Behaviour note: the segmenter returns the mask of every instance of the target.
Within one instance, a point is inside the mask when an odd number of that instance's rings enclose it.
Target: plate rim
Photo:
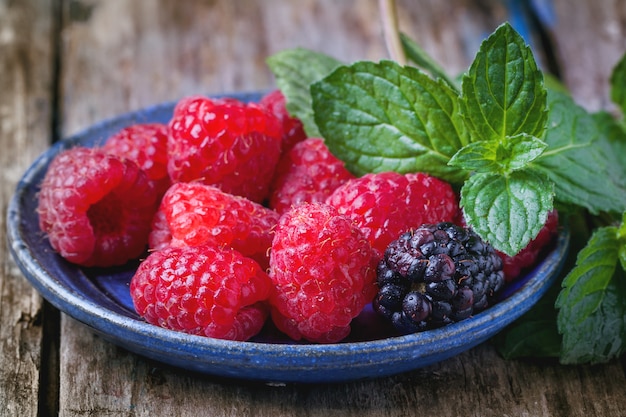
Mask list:
[[[446,359],[483,342],[494,334],[492,330],[494,319],[507,325],[518,318],[540,299],[551,285],[563,266],[565,256],[569,248],[570,234],[565,227],[560,231],[556,245],[528,275],[527,281],[505,299],[469,319],[425,332],[365,341],[343,342],[329,344],[241,342],[197,336],[158,327],[111,311],[64,285],[56,278],[46,273],[46,269],[24,241],[21,228],[23,217],[21,202],[30,187],[39,187],[32,182],[50,162],[53,157],[64,149],[81,143],[92,133],[111,125],[127,124],[154,112],[169,111],[177,102],[165,102],[104,120],[52,145],[33,162],[20,178],[7,210],[7,236],[11,254],[25,277],[48,302],[110,341],[142,356],[183,368],[193,365],[191,369],[204,373],[248,379],[274,380],[290,382],[320,382],[341,381],[394,374],[432,364],[440,360],[421,364],[419,360],[426,354],[436,358],[437,354],[434,341],[449,341],[462,329],[472,331],[483,330],[471,346],[459,338],[448,346],[450,352],[460,351],[440,359]],[[360,354],[376,356],[377,362],[351,363],[351,370],[329,374],[329,370],[335,370],[343,357],[353,357]],[[375,369],[385,354],[416,351],[413,356],[400,358],[393,354],[388,359],[391,369]],[[216,351],[227,354],[221,363],[202,363],[202,353],[209,353],[214,360]],[[147,339],[160,341],[164,345],[149,352],[141,341]],[[260,92],[224,94],[229,97],[258,97]],[[112,337],[110,329],[121,331],[126,343],[120,343],[119,336]],[[242,361],[240,370],[229,370],[232,361]],[[275,365],[257,355],[267,355],[266,359],[281,358]],[[503,319],[501,313],[520,306],[510,315]],[[170,361],[163,361],[171,352],[180,355]],[[491,322],[492,326],[484,327]]]

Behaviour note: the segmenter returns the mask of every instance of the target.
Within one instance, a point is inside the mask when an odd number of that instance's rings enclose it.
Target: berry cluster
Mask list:
[[[92,149],[77,147],[60,153],[51,163],[41,185],[38,204],[39,226],[47,235],[51,246],[62,256],[71,262],[85,266],[109,266],[122,264],[143,254],[146,240],[151,228],[151,219],[158,203],[157,189],[142,169],[130,160],[114,156],[101,149]]]
[[[456,194],[448,183],[423,173],[380,172],[356,177],[329,150],[322,138],[307,137],[300,121],[287,113],[283,94],[276,89],[257,102],[245,103],[232,98],[186,97],[178,102],[168,124],[138,124],[125,128],[96,148],[75,147],[60,153],[51,163],[40,188],[38,209],[40,224],[52,246],[63,258],[78,265],[107,267],[138,259],[142,260],[130,283],[130,294],[138,314],[150,323],[178,331],[224,339],[249,340],[270,321],[292,339],[323,343],[339,342],[349,334],[351,321],[371,302],[383,314],[412,332],[464,318],[485,307],[502,284],[501,259],[491,252],[471,251],[489,248],[468,231],[451,226],[461,218]],[[445,229],[419,229],[424,224],[436,224],[446,222]],[[399,289],[408,293],[400,303]],[[414,248],[416,236],[420,236],[419,250]],[[534,248],[524,262],[538,254]],[[419,270],[427,275],[419,278],[413,275]],[[544,245],[544,238],[535,242],[537,248]]]
[[[384,316],[388,318],[400,332],[409,333],[437,327],[468,318],[474,313],[485,309],[498,293],[504,284],[504,276],[501,259],[493,248],[472,231],[451,223],[443,223],[423,225],[416,229],[402,234],[389,245],[377,269],[377,282],[380,289],[374,301],[374,308]]]

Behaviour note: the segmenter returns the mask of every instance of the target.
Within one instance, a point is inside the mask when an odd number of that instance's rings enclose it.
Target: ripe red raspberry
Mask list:
[[[226,193],[215,187],[196,182],[191,183],[177,183],[171,186],[163,197],[153,223],[153,230],[150,235],[149,241],[151,249],[161,249],[166,246],[197,246],[207,243],[223,246],[230,246],[243,254],[256,260],[264,267],[268,267],[268,251],[272,243],[273,229],[279,219],[279,214],[259,204],[242,197]]]
[[[148,239],[148,243],[150,251],[156,251],[164,249],[170,246],[187,246],[182,244],[178,245],[172,243],[173,238],[167,218],[164,211],[159,206],[152,220],[151,230]]]
[[[305,339],[312,342],[333,343],[345,338],[350,333],[350,323],[373,298],[376,292],[376,262],[371,247],[358,228],[346,217],[341,215],[332,207],[322,203],[303,203],[284,214],[277,225],[270,255],[270,278],[274,285],[274,291],[270,299],[273,320],[278,328],[295,340]]]
[[[276,116],[281,123],[282,129],[282,151],[283,153],[288,151],[297,143],[305,139],[307,136],[304,130],[302,122],[297,118],[290,115],[286,108],[286,98],[280,90],[273,90],[262,97],[259,104]]]
[[[280,213],[286,212],[289,208],[302,202],[325,202],[326,198],[337,188],[350,179],[355,177],[345,167],[344,163],[331,153],[322,139],[318,138],[309,138],[294,145],[292,149],[281,157],[276,170],[269,202],[269,206]]]
[[[51,163],[42,182],[38,201],[39,224],[42,231],[46,233],[52,247],[68,261],[85,266],[104,266],[120,265],[139,256],[146,250],[151,221],[158,204],[157,192],[143,171],[133,162],[110,155],[99,149],[76,147],[59,153]]]
[[[258,333],[263,326],[268,314],[266,301],[271,291],[271,284],[267,275],[256,262],[229,248],[220,248],[209,245],[191,247],[170,247],[160,251],[153,252],[142,262],[131,280],[130,293],[137,313],[149,323],[173,330],[216,338],[244,341]]]
[[[349,181],[335,190],[327,199],[327,203],[337,208],[340,213],[349,216],[364,233],[374,249],[377,250],[379,259],[384,255],[385,248],[403,232],[412,228],[416,228],[424,224],[431,224],[455,221],[459,213],[458,200],[451,186],[446,182],[423,173],[400,174],[393,172],[371,173]]]
[[[503,269],[506,282],[510,282],[519,277],[524,270],[534,265],[545,247],[549,245],[558,232],[559,219],[557,210],[553,210],[549,214],[544,225],[535,238],[523,249],[517,254],[512,257],[501,252],[497,252],[503,261]]]
[[[173,116],[169,124],[170,132],[168,143],[168,172],[173,182],[187,182],[197,180],[218,187],[226,192],[246,197],[260,203],[267,197],[274,170],[280,156],[281,132],[279,121],[257,104],[251,103],[246,104],[233,99],[211,99],[199,96],[193,96],[181,100],[175,107]]]
[[[167,170],[167,155],[168,125],[159,123],[134,124],[125,128],[108,138],[102,147],[107,153],[131,160],[137,164],[146,174],[149,179],[155,183],[155,186],[161,195],[166,191],[170,184],[170,180]]]

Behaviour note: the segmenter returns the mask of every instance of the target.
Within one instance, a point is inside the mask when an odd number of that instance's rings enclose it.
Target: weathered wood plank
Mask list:
[[[80,2],[83,11],[77,16],[70,13],[66,36],[63,75],[64,82],[65,132],[72,132],[99,119],[133,109],[195,93],[224,93],[240,90],[266,89],[272,85],[273,80],[264,60],[271,54],[287,47],[301,45],[323,51],[342,59],[351,60],[361,57],[374,58],[384,54],[384,46],[378,38],[377,26],[369,24],[375,17],[375,7],[370,6],[355,8],[352,2],[341,3],[306,1],[291,6],[287,2],[223,1],[207,2],[194,0],[180,3],[139,1],[130,3],[122,1],[103,2],[99,1]],[[317,24],[323,21],[325,26],[322,32]]]
[[[134,2],[86,0],[69,3],[65,32],[63,74],[64,133],[69,134],[94,122],[126,111],[196,93],[217,93],[270,88],[274,85],[272,76],[265,64],[265,58],[283,49],[301,46],[326,53],[346,62],[362,59],[375,60],[389,58],[382,33],[377,2],[310,0],[294,3],[282,0],[258,2],[246,0],[209,2],[194,0],[181,3],[138,1]],[[400,27],[454,75],[466,69],[478,48],[481,39],[495,28],[507,16],[499,1],[489,0],[479,7],[470,1],[448,2],[403,0],[397,2]]]
[[[87,415],[95,412],[148,417],[158,415],[196,416],[201,415],[244,416],[320,416],[335,415],[359,417],[438,414],[434,415],[493,416],[620,416],[626,401],[623,372],[619,362],[601,366],[564,367],[555,363],[532,363],[517,361],[503,361],[489,344],[483,345],[442,363],[404,374],[382,379],[357,381],[343,384],[315,385],[288,384],[284,386],[224,379],[200,375],[190,375],[135,356],[101,340],[80,324],[68,318],[64,323],[65,338],[85,349],[95,349],[106,358],[108,374],[102,371],[101,359],[85,354],[77,361],[75,347],[62,352],[66,366],[80,368],[80,375],[68,370],[63,378],[81,387],[84,394],[65,408],[63,415]]]
[[[0,205],[2,212],[0,219],[0,261],[2,265],[0,276],[0,413],[4,415],[36,416],[38,411],[38,399],[40,395],[40,376],[42,357],[42,300],[24,278],[11,258],[6,242],[6,208],[21,175],[32,162],[49,144],[50,110],[51,98],[52,26],[50,5],[44,2],[28,1],[15,2],[0,0],[0,136],[1,140],[0,163],[2,170],[2,180],[0,184]]]
[[[579,104],[591,111],[603,109],[611,111],[615,107],[611,102],[609,92],[609,77],[615,65],[626,51],[626,4],[620,0],[604,0],[600,2],[581,0],[554,0],[554,6],[557,17],[552,33],[563,80],[571,91],[574,98]]]

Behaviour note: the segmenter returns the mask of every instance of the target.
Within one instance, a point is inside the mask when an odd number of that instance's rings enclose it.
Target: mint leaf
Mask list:
[[[622,115],[626,115],[626,54],[621,57],[621,58],[612,71],[610,78],[610,95],[613,102],[618,105],[621,110]]]
[[[309,137],[319,137],[320,134],[313,119],[313,111],[311,105],[310,84],[321,79],[343,63],[327,55],[302,48],[295,48],[282,51],[270,56],[266,61],[270,69],[274,73],[277,85],[286,98],[286,108],[291,115],[298,118],[302,121],[305,131]]]
[[[607,151],[610,155],[609,162],[613,163],[612,170],[616,170],[616,174],[613,175],[619,178],[626,178],[626,164],[620,162],[626,158],[626,125],[621,123],[610,114],[604,111],[591,114],[596,123],[604,140]]]
[[[531,51],[522,38],[509,24],[505,23],[483,42],[467,74],[463,77],[461,109],[469,127],[472,142],[483,140],[499,140],[505,137],[525,133],[538,137],[542,136],[546,120],[546,91],[543,85],[543,77],[537,66]]]
[[[508,173],[522,168],[541,154],[548,145],[539,139],[523,133],[512,137],[506,137],[501,140],[481,141],[470,143],[457,152],[452,158],[448,164],[459,167],[469,171],[481,172]]]
[[[395,171],[400,173],[422,171],[451,182],[460,183],[467,175],[464,171],[448,165],[450,158],[468,142],[465,126],[458,112],[458,96],[446,82],[434,80],[415,67],[403,67],[392,61],[383,61],[379,63],[359,62],[338,68],[322,80],[312,84],[311,89],[315,121],[331,152],[346,163],[348,169],[358,175],[370,172]]]
[[[626,177],[624,173],[623,160],[625,155],[612,145],[609,139],[602,131],[592,116],[574,102],[570,96],[551,91],[548,94],[549,115],[548,127],[543,138],[549,147],[531,164],[534,168],[544,173],[555,185],[556,200],[563,203],[573,204],[585,208],[594,214],[607,211],[621,213],[626,209]]]
[[[617,236],[619,244],[618,253],[619,259],[623,270],[626,271],[626,210],[622,216],[622,222],[618,230],[618,234]]]
[[[408,59],[415,63],[420,68],[427,72],[434,78],[440,78],[448,83],[451,88],[460,93],[457,83],[447,75],[447,74],[431,56],[423,50],[420,46],[404,33],[400,33],[400,39],[405,53]]]
[[[509,255],[514,255],[527,245],[537,234],[547,219],[548,212],[552,209],[552,184],[542,175],[532,170],[524,169],[515,171],[507,175],[488,173],[478,173],[471,176],[461,188],[461,206],[466,220],[482,238],[491,243],[496,249]]]
[[[562,337],[557,331],[556,320],[552,317],[543,315],[539,315],[533,318],[520,319],[520,323],[516,323],[516,326],[496,336],[495,342],[499,352],[505,359],[510,359],[526,357],[559,357],[561,349]],[[543,314],[550,308],[554,310],[553,306],[549,306],[544,310],[539,311]]]
[[[557,298],[556,305],[559,310],[557,325],[563,336],[563,343],[561,355],[561,361],[566,364],[572,364],[590,362],[594,363],[606,361],[618,356],[626,350],[626,278],[622,269],[616,268],[618,247],[616,227],[609,227],[598,228],[593,234],[585,247],[578,254],[576,265],[564,279],[561,292]]]

